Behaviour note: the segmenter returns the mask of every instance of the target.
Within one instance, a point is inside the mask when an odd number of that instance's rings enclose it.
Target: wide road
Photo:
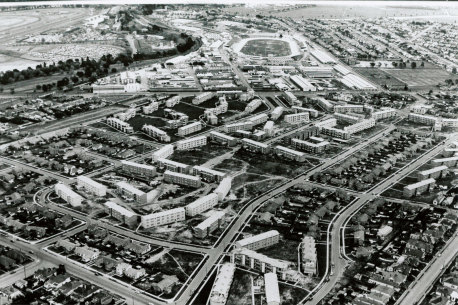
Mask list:
[[[441,274],[444,268],[455,258],[457,254],[458,244],[458,236],[455,234],[452,240],[448,246],[444,249],[440,256],[435,258],[434,262],[430,265],[426,272],[425,272],[414,282],[414,286],[410,289],[405,297],[397,304],[402,305],[410,305],[415,304],[423,298],[425,293],[429,288]]]
[[[424,164],[430,159],[442,151],[454,138],[451,138],[424,154],[414,161],[408,164],[397,172],[393,174],[370,190],[370,192],[361,194],[360,198],[351,206],[341,214],[334,224],[332,234],[331,251],[331,262],[335,265],[333,269],[333,275],[329,277],[329,281],[324,284],[314,295],[312,299],[305,304],[318,304],[335,286],[343,274],[347,262],[341,258],[340,250],[341,232],[341,228],[348,217],[349,217],[363,205],[381,194],[384,190],[392,186],[414,170]],[[405,303],[409,305],[414,303]]]

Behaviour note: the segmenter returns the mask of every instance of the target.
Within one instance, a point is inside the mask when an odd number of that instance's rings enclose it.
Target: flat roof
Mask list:
[[[225,176],[226,174],[226,173],[202,166],[194,166],[193,168],[198,170],[204,172],[218,176]]]
[[[114,210],[118,212],[122,215],[128,217],[138,216],[137,215],[137,214],[115,203],[116,202],[107,201],[106,203],[105,201],[105,206]]]
[[[224,263],[220,268],[213,286],[212,289],[212,294],[216,292],[216,295],[223,295],[227,296],[233,279],[234,278],[235,268],[236,270],[235,264],[229,263]]]
[[[286,261],[273,258],[267,256],[262,254],[255,251],[244,248],[238,248],[232,251],[235,253],[238,253],[253,258],[270,265],[277,268],[286,270],[290,265],[292,263],[290,263]]]
[[[200,181],[200,178],[195,176],[180,173],[169,171],[171,170],[166,170],[164,173],[164,175],[169,175],[177,177],[179,177],[192,180],[199,181]]]
[[[277,276],[277,274],[273,273],[266,273],[265,275],[264,273],[265,287],[266,301],[269,305],[272,302],[276,303],[280,303],[280,297],[279,286]]]
[[[428,185],[435,182],[436,180],[432,178],[429,178],[413,184],[408,185],[403,188],[405,188],[410,190],[418,188],[425,185]]]
[[[130,161],[122,160],[121,163],[127,165],[135,167],[137,167],[151,170],[155,170],[156,168],[153,166]]]
[[[425,175],[426,175],[447,169],[448,169],[448,167],[444,165],[436,167],[426,170],[422,171],[421,170],[420,174]]]
[[[176,208],[168,210],[150,214],[142,216],[142,219],[146,219],[146,220],[167,215],[179,213],[185,213],[185,209],[182,207],[178,207],[180,208]]]
[[[249,144],[253,144],[252,145],[264,148],[268,148],[270,146],[264,143],[245,138],[241,141]]]
[[[186,206],[188,208],[190,208],[198,206],[206,202],[207,201],[214,200],[218,201],[218,196],[216,193],[212,193],[197,199]]]
[[[204,230],[207,228],[216,221],[217,221],[225,216],[225,212],[223,211],[215,211],[211,216],[207,218],[196,226],[195,228],[198,229]]]
[[[177,167],[180,167],[185,168],[189,166],[189,165],[182,163],[174,161],[169,159],[164,158],[160,158],[159,157],[158,162],[161,162],[166,164],[173,165]]]
[[[303,156],[304,154],[304,153],[291,149],[290,149],[286,147],[280,146],[276,146],[276,149],[278,149],[282,151],[283,151],[299,156]]]
[[[144,192],[136,188],[130,184],[124,181],[121,181],[116,183],[117,186],[130,192],[139,196],[141,196],[145,194]]]
[[[277,236],[279,236],[279,232],[276,230],[272,230],[262,233],[237,241],[238,245],[242,247],[265,239]]]
[[[195,126],[201,125],[201,122],[194,122],[189,124],[178,128],[180,131],[180,129],[184,129],[191,128]]]
[[[217,131],[211,131],[210,134],[216,136],[216,137],[220,137],[228,140],[235,140],[235,138],[231,136],[227,135]]]
[[[78,176],[77,179],[78,180],[82,181],[88,184],[92,185],[96,187],[102,188],[106,188],[106,186],[102,184],[97,182],[90,178],[86,176],[80,175],[82,176]]]
[[[458,156],[454,156],[452,157],[446,158],[436,159],[432,161],[435,162],[437,162],[435,163],[442,162],[453,161],[458,160]]]
[[[190,142],[202,140],[208,138],[204,135],[202,136],[194,137],[178,141],[177,144],[189,143]]]

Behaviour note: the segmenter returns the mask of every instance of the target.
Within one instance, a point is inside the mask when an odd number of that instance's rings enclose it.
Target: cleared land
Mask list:
[[[455,77],[446,71],[438,68],[426,69],[419,69],[421,68],[413,69],[408,68],[404,69],[384,69],[382,70],[405,83],[410,87],[432,87],[440,83],[444,83],[445,79],[457,78]]]
[[[287,56],[291,54],[291,50],[288,42],[279,40],[263,39],[256,39],[247,41],[243,47],[242,46],[241,52],[247,55],[258,56],[263,56],[265,57],[271,54],[276,57]]]

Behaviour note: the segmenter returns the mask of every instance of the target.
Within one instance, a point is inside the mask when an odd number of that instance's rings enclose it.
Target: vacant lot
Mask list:
[[[380,69],[376,68],[363,68],[359,67],[353,69],[357,71],[357,72],[361,74],[365,77],[370,81],[375,83],[381,86],[385,86],[385,85],[389,88],[404,88],[405,85],[406,84],[395,77],[384,71]]]
[[[407,69],[384,69],[382,70],[405,83],[410,87],[431,87],[444,82],[446,79],[455,78],[448,72],[438,68],[424,69],[419,68],[415,69],[405,68]]]

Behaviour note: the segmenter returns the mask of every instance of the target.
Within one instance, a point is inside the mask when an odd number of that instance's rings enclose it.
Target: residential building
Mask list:
[[[144,114],[150,114],[158,110],[159,108],[159,102],[153,102],[150,104],[142,107],[142,110]]]
[[[178,128],[178,135],[181,136],[185,136],[196,132],[201,130],[202,128],[202,123],[200,122],[195,122]]]
[[[279,285],[277,275],[278,274],[269,272],[264,274],[265,289],[266,301],[267,305],[279,305],[281,300],[280,299]]]
[[[344,122],[352,124],[356,123],[362,120],[362,118],[357,116],[350,115],[343,113],[335,113],[334,116],[337,120],[339,122]]]
[[[225,305],[227,301],[229,295],[229,291],[234,277],[235,269],[235,264],[231,263],[224,263],[219,269],[217,276],[211,290],[210,295],[210,305]]]
[[[349,126],[344,127],[344,131],[349,133],[350,135],[353,134],[363,131],[363,130],[371,128],[375,126],[375,120],[373,119],[366,119]]]
[[[252,117],[248,118],[248,121],[252,123],[253,126],[255,126],[263,123],[267,121],[268,119],[268,115],[264,113],[260,114],[259,114]]]
[[[128,183],[124,181],[121,181],[116,183],[117,191],[121,196],[127,200],[131,200],[140,203],[146,203],[151,202],[156,193],[154,190],[150,192],[147,193],[140,190]]]
[[[95,181],[88,177],[84,176],[78,176],[77,179],[77,186],[83,188],[88,192],[93,194],[97,196],[102,196],[102,197],[106,195],[107,188],[106,186]]]
[[[171,170],[166,170],[164,174],[164,181],[168,183],[170,183],[182,185],[190,187],[197,188],[201,186],[201,178],[199,177],[194,176],[170,171]]]
[[[291,142],[294,147],[294,148],[307,151],[307,152],[318,153],[322,152],[331,144],[327,141],[322,141],[314,142],[297,139],[292,139]]]
[[[81,206],[82,202],[84,198],[75,192],[69,187],[66,185],[62,183],[57,183],[55,186],[55,191],[57,195],[58,196],[69,204],[74,207]]]
[[[109,201],[105,203],[105,212],[110,216],[120,221],[124,224],[125,224],[131,228],[136,226],[138,222],[138,215],[135,213],[113,202]]]
[[[157,162],[158,163],[158,167],[167,170],[180,173],[187,173],[190,166],[186,164],[178,162],[163,158],[159,158]]]
[[[260,105],[261,107],[262,101],[261,99],[255,99],[253,100],[247,104],[244,111],[247,113],[251,113],[255,111]]]
[[[192,174],[196,176],[200,176],[203,180],[220,182],[226,175],[226,173],[211,169],[206,167],[200,166],[194,166],[192,169]]]
[[[248,121],[244,122],[237,123],[229,124],[228,124],[224,126],[224,132],[229,133],[233,133],[239,130],[248,130],[248,131],[252,130],[253,126],[252,122]]]
[[[136,162],[122,160],[121,162],[122,166],[122,171],[131,175],[148,178],[151,178],[156,176],[156,168],[153,166],[145,164],[141,164]]]
[[[418,175],[417,179],[420,181],[430,178],[432,178],[437,179],[442,177],[447,172],[448,168],[447,166],[443,165],[442,166],[438,166],[427,170],[421,171],[418,174]]]
[[[332,118],[319,122],[316,123],[313,125],[321,130],[324,127],[335,127],[337,124],[337,119],[335,118]]]
[[[267,256],[245,248],[235,248],[231,253],[231,263],[234,263],[243,267],[259,271],[259,272],[266,273],[273,272],[280,276],[282,280],[286,280],[286,272],[290,268],[291,264],[290,262],[277,259],[271,258]]]
[[[292,160],[299,162],[305,162],[306,158],[305,154],[301,152],[281,146],[276,146],[275,149],[275,153],[277,156]]]
[[[298,106],[293,106],[292,109],[293,109],[295,113],[308,112],[310,116],[315,118],[318,117],[319,113],[317,110],[309,108],[306,108]]]
[[[235,245],[240,248],[242,247],[245,248],[252,250],[256,250],[264,248],[270,247],[278,243],[280,239],[280,235],[278,231],[275,230],[271,230],[266,232],[245,238],[236,242]]]
[[[166,145],[165,145],[156,151],[152,153],[152,158],[153,162],[157,162],[159,158],[167,158],[173,154],[174,150],[174,146],[172,144],[168,144]]]
[[[195,236],[198,238],[204,238],[206,237],[221,226],[224,221],[225,213],[224,211],[217,211],[211,214],[211,216],[207,218],[196,226],[194,228]]]
[[[179,151],[186,150],[190,150],[198,147],[205,146],[207,143],[207,137],[204,135],[196,137],[195,137],[182,140],[177,142],[177,150]]]
[[[332,111],[334,107],[334,104],[333,104],[329,101],[323,98],[319,97],[316,100],[318,105],[326,111]]]
[[[272,111],[270,115],[272,120],[276,120],[282,115],[284,111],[284,107],[280,106],[276,106],[278,107],[275,107],[273,111]]]
[[[274,122],[272,121],[267,121],[263,128],[264,133],[268,136],[271,137],[274,135]]]
[[[192,101],[192,104],[197,105],[198,105],[214,97],[215,95],[215,93],[213,92],[206,92],[201,94],[200,94],[195,97]]]
[[[133,127],[128,123],[117,118],[111,117],[109,118],[108,118],[106,122],[109,126],[121,131],[125,133],[133,133]]]
[[[384,109],[379,111],[373,112],[371,117],[375,120],[380,120],[395,117],[397,116],[397,114],[396,110],[392,108],[387,108],[389,109]]]
[[[170,142],[170,136],[164,131],[154,126],[145,124],[142,128],[143,133],[144,132],[148,135],[163,142]]]
[[[179,103],[181,99],[181,96],[174,96],[166,100],[165,105],[166,103],[166,107],[172,108],[173,107]]]
[[[237,141],[237,139],[231,136],[215,131],[211,131],[209,135],[210,135],[210,139],[212,142],[216,142],[220,144],[229,146],[230,147],[236,145]]]
[[[322,126],[320,132],[326,135],[328,135],[335,138],[339,138],[344,140],[348,140],[350,137],[350,133],[347,131],[341,129],[333,128],[335,127],[330,127]]]
[[[351,113],[364,113],[365,109],[364,105],[344,104],[346,105],[335,105],[334,108],[334,112],[337,113],[344,113],[342,114]]]
[[[200,214],[212,208],[218,204],[218,195],[214,193],[211,193],[198,199],[189,204],[185,207],[186,212],[186,216],[188,216],[192,217]]]
[[[114,116],[122,121],[127,121],[131,119],[136,116],[136,110],[133,106],[132,108],[130,108],[124,112],[118,113],[114,115]]]
[[[452,156],[454,157],[436,159],[432,160],[432,163],[435,165],[445,165],[449,167],[456,167],[458,163],[458,156]]]
[[[297,105],[301,106],[302,104],[302,102],[298,100],[296,96],[290,91],[284,91],[283,93],[283,97],[292,105]]]
[[[242,138],[242,145],[243,149],[254,152],[265,154],[269,152],[269,145],[259,142],[249,139],[244,138],[243,140]]]
[[[219,201],[223,201],[227,195],[230,191],[231,187],[232,179],[231,177],[224,177],[218,186],[214,191],[218,196]]]
[[[404,197],[411,198],[409,197],[417,196],[433,188],[434,188],[436,180],[432,178],[428,178],[430,179],[423,180],[419,182],[413,184],[407,185],[404,187],[403,192]]]
[[[301,247],[301,261],[302,273],[312,276],[317,274],[317,254],[315,240],[312,236],[304,236],[302,240]]]
[[[177,222],[185,220],[185,209],[181,207],[180,208],[176,208],[169,210],[142,216],[141,217],[141,224],[143,228],[147,228],[159,226],[163,225]]]
[[[309,113],[307,112],[304,112],[300,113],[286,115],[284,116],[284,120],[286,123],[293,124],[301,123],[305,122],[309,122]]]

